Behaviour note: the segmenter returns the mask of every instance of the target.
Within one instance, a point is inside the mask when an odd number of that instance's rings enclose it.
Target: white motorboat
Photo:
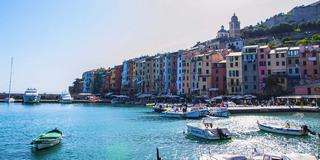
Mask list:
[[[202,122],[204,123],[193,123],[187,124],[187,133],[191,135],[196,137],[205,139],[210,140],[214,140],[229,139],[231,138],[231,134],[227,128],[222,128],[214,127],[212,123],[206,123]]]
[[[247,160],[247,157],[242,155],[234,155],[228,154],[224,154],[222,155],[203,155],[198,159],[201,160]]]
[[[34,148],[38,149],[38,150],[47,148],[52,147],[60,143],[62,139],[62,133],[61,131],[57,129],[53,129],[53,130],[47,132],[43,134],[42,134],[31,142],[31,143],[34,147]]]
[[[60,95],[60,99],[59,102],[62,103],[72,103],[73,99],[69,92],[64,92]]]
[[[279,154],[264,154],[256,155],[251,158],[253,160],[317,160],[317,158],[315,156],[307,154],[292,153],[290,154],[283,154],[285,155]]]
[[[228,110],[228,108],[224,107],[219,107],[215,108],[211,110],[210,109],[210,114],[211,116],[220,117],[229,117],[230,113]]]
[[[162,112],[161,115],[162,117],[171,118],[184,118],[185,117],[185,113],[181,111],[164,111],[166,112]]]
[[[39,103],[40,101],[40,95],[38,93],[37,89],[33,88],[28,88],[25,92],[23,96],[23,103]]]
[[[284,124],[280,123],[271,123],[261,122],[257,121],[257,122],[259,129],[265,131],[274,133],[290,135],[299,136],[308,135],[309,130],[310,131],[306,125],[304,125],[300,126],[287,123]]]
[[[195,119],[203,117],[200,115],[202,115],[200,110],[196,109],[191,109],[188,111],[187,109],[187,113],[186,111],[184,117],[186,118]]]

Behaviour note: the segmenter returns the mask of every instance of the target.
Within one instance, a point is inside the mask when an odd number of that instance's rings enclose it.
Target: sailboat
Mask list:
[[[5,100],[5,102],[9,103],[13,103],[15,100],[15,99],[11,97],[11,93],[12,81],[13,67],[13,57],[11,57],[11,65],[10,74],[9,89],[8,96]]]

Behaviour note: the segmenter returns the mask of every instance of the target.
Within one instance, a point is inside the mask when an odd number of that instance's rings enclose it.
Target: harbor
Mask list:
[[[209,141],[187,136],[186,133],[188,123],[198,123],[202,120],[184,119],[174,119],[162,117],[157,113],[153,112],[152,108],[139,105],[88,104],[71,104],[41,103],[38,105],[23,105],[19,103],[6,104],[1,102],[0,116],[1,126],[0,149],[4,151],[0,156],[0,159],[9,159],[13,157],[17,159],[155,159],[155,149],[159,148],[161,158],[166,159],[199,159],[202,155],[219,154],[243,154],[250,155],[255,148],[267,152],[292,153],[302,153],[318,155],[318,139],[316,136],[298,137],[274,134],[266,132],[260,131],[256,123],[258,121],[269,121],[274,120],[293,123],[304,124],[308,124],[313,131],[320,132],[319,120],[320,114],[307,112],[303,113],[299,112],[293,113],[255,113],[231,114],[229,118],[216,118],[212,124],[227,127],[234,136],[229,140]],[[34,151],[29,142],[44,131],[48,131],[56,127],[63,131],[63,139],[61,144],[46,150]],[[6,148],[10,145],[10,149]]]

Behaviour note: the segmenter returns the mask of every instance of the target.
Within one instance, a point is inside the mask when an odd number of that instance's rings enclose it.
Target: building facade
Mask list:
[[[242,79],[243,85],[242,84],[243,94],[257,94],[258,92],[258,77],[257,53],[259,50],[259,46],[255,46],[247,46],[243,48],[242,55],[242,73],[243,81]]]
[[[231,95],[241,95],[243,94],[243,90],[242,86],[243,84],[242,79],[243,81],[242,72],[242,53],[240,52],[235,52],[228,54],[226,57],[226,65],[227,71],[226,75],[227,83],[227,93]]]

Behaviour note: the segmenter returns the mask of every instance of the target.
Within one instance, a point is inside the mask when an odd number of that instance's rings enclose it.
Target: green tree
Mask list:
[[[303,38],[305,39],[302,39],[296,42],[298,43],[295,44],[300,45],[308,45],[310,43],[308,39],[307,38]]]

